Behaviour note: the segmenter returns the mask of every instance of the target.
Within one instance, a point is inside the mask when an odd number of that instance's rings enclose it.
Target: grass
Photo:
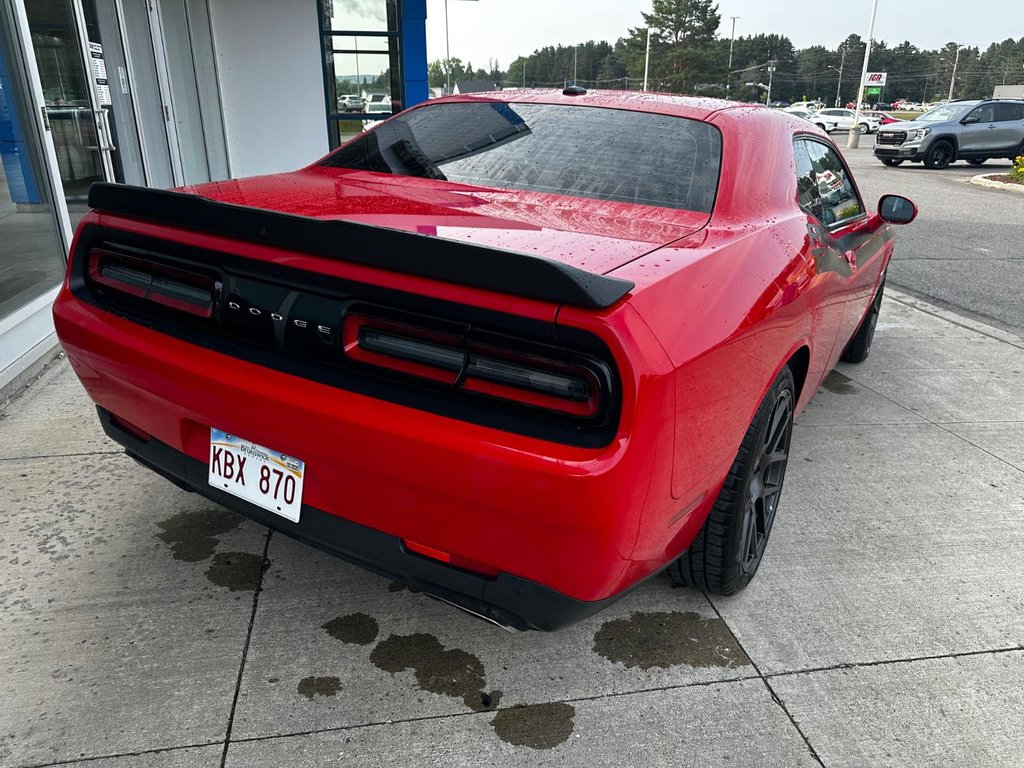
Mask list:
[[[889,113],[895,118],[901,120],[908,120],[906,121],[915,120],[922,112],[913,112],[893,111]]]

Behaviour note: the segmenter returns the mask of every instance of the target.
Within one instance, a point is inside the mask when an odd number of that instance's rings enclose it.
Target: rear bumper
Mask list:
[[[470,423],[323,384],[179,340],[80,301],[65,286],[53,309],[58,335],[78,378],[96,404],[151,438],[143,444],[121,429],[114,436],[136,458],[174,481],[275,528],[498,621],[516,626],[553,629],[588,616],[662,567],[688,545],[670,519],[677,509],[669,497],[673,444],[674,405],[669,376],[640,375],[641,389],[629,392],[618,436],[600,449],[566,445]],[[303,525],[296,527],[206,485],[211,428],[221,429],[305,461]],[[403,539],[484,565],[480,573],[498,573],[497,578],[470,574],[404,551]],[[649,330],[629,312],[621,335],[631,344]],[[644,358],[630,347],[620,353],[632,360]]]
[[[119,426],[105,409],[97,407],[102,427],[109,437],[124,447],[127,455],[187,491],[196,493],[274,530],[380,575],[403,583],[413,590],[427,593],[501,625],[520,630],[555,630],[582,620],[604,608],[623,594],[597,601],[577,600],[537,583],[504,573],[488,578],[436,562],[408,551],[403,545],[401,539],[332,515],[308,505],[303,505],[300,521],[295,523],[209,485],[207,465],[155,439],[144,440]]]

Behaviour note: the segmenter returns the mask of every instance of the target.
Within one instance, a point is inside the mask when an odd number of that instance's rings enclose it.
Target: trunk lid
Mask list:
[[[487,188],[436,180],[316,166],[294,172],[196,185],[180,190],[220,202],[327,220],[338,219],[548,258],[592,273],[605,274],[647,253],[701,229],[710,217],[704,213],[524,191]]]

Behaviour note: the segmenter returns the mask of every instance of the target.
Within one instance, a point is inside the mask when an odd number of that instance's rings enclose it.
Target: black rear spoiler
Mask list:
[[[89,188],[88,205],[98,211],[356,263],[362,265],[539,300],[597,309],[611,306],[635,287],[633,282],[592,273],[555,261],[524,254],[342,220],[324,220],[225,203],[190,194],[120,184],[95,183]]]

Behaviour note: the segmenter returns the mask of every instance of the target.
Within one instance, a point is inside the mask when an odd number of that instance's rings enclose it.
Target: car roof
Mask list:
[[[601,107],[662,114],[704,121],[716,113],[724,110],[740,108],[758,108],[754,105],[719,99],[647,92],[606,90],[588,90],[584,95],[566,95],[559,89],[508,89],[504,90],[453,96],[432,100],[428,103],[451,102],[492,101]],[[760,104],[761,109],[769,109]]]

